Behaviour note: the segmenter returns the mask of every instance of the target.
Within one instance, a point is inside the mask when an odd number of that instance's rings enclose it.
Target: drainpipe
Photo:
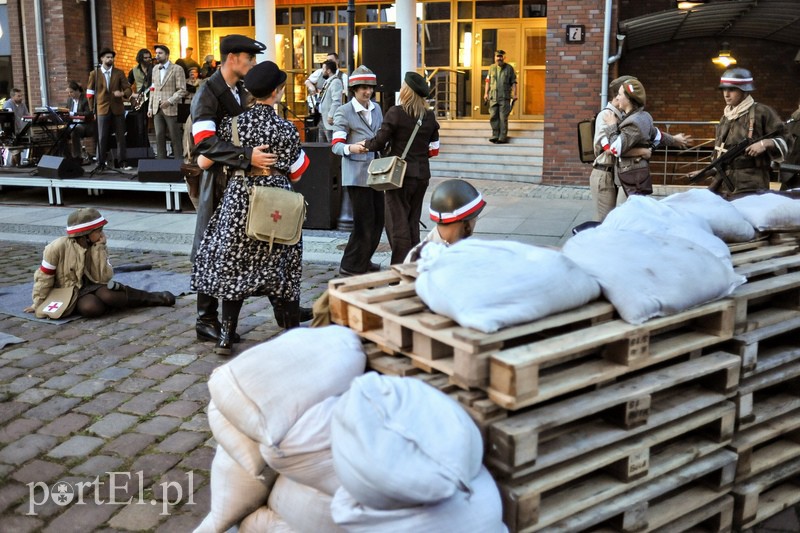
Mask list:
[[[28,59],[28,45],[25,2],[24,1],[19,3],[20,7],[20,27],[22,31],[22,42],[23,52],[22,57],[25,74],[25,79],[26,95],[31,108],[34,108],[32,99],[31,101],[32,96],[30,82],[31,77],[30,72],[30,62]]]
[[[601,101],[599,109],[603,109],[606,105],[608,101],[609,67],[609,53],[611,33],[611,13],[613,0],[606,0],[605,4],[604,23],[603,49],[602,64],[601,89]]]
[[[92,67],[96,66],[98,62],[98,55],[99,51],[98,46],[97,17],[97,12],[95,0],[90,0],[89,4],[90,6],[90,22],[91,28],[92,50]]]
[[[40,87],[42,102],[42,106],[48,106],[48,78],[47,59],[44,44],[44,26],[42,14],[42,0],[36,0],[34,4],[35,12],[37,47],[38,64],[40,80]]]

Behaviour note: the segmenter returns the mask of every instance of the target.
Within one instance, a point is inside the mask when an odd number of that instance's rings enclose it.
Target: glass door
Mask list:
[[[488,109],[483,99],[486,78],[489,68],[494,62],[494,53],[499,48],[506,52],[505,60],[515,69],[518,83],[517,92],[518,100],[508,118],[515,120],[543,119],[544,113],[546,36],[546,19],[529,20],[508,22],[482,22],[476,23],[473,51],[473,60],[475,65],[473,69],[472,98],[473,106],[472,117],[478,119],[488,118]]]

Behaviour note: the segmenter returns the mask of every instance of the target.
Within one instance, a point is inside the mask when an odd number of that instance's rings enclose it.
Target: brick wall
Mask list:
[[[543,182],[554,184],[588,184],[589,167],[578,160],[577,123],[583,119],[590,118],[597,112],[600,100],[600,83],[602,67],[604,0],[584,0],[580,2],[569,0],[549,0],[548,5],[546,71],[546,85],[544,127],[544,159]],[[566,44],[566,25],[585,25],[585,42],[581,44]]]

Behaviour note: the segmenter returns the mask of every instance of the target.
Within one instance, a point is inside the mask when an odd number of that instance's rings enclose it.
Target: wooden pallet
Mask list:
[[[792,244],[783,244],[769,245],[764,241],[757,241],[759,245],[746,249],[744,245],[738,248],[731,247],[731,260],[734,267],[738,267],[742,265],[759,263],[776,258],[790,256],[797,254],[800,248],[796,242]]]
[[[775,467],[749,479],[745,482],[736,484],[731,491],[735,499],[734,516],[734,525],[739,530],[750,528],[785,509],[800,502],[800,456]]]
[[[656,533],[671,533],[675,532],[692,533],[700,532],[715,533],[730,533],[732,529],[734,506],[733,496],[727,495],[696,508],[697,503],[693,490],[686,493],[650,506],[649,514],[651,518],[645,531],[652,531]],[[688,509],[694,509],[693,511],[684,512]]]
[[[763,310],[752,312],[748,318],[748,323],[755,329],[735,335],[728,344],[728,350],[742,358],[742,377],[748,377],[759,373],[759,356],[762,345],[769,345],[769,340],[788,333],[792,333],[800,339],[800,309],[769,308]]]
[[[751,263],[742,263],[734,268],[735,272],[748,278],[748,280],[755,280],[763,277],[781,275],[800,269],[800,253],[793,253],[793,254]]]
[[[607,387],[511,416],[491,425],[486,450],[486,463],[496,475],[509,478],[517,478],[576,457],[675,420],[719,402],[737,390],[739,359],[735,356],[721,352],[711,354],[650,372]]]
[[[738,431],[760,424],[789,412],[800,409],[800,347],[780,344],[770,346],[762,345],[756,370],[751,376],[742,379],[734,400],[737,406]]]
[[[498,482],[504,507],[504,522],[513,530],[538,530],[653,480],[660,475],[720,449],[730,438],[733,432],[735,407],[729,402],[721,402],[716,405],[691,414],[677,421],[584,455],[579,458],[539,471],[525,479]]]
[[[788,459],[800,455],[800,408],[773,418],[763,423],[738,432],[734,436],[729,448],[738,454],[736,477],[737,482],[745,481],[749,478],[773,467]]]
[[[529,406],[560,395],[611,380],[628,373],[725,341],[732,337],[734,303],[730,300],[720,300],[670,316],[654,319],[637,326],[618,320],[611,321],[495,353],[490,357],[490,378],[489,397],[503,407],[514,410]]]
[[[800,309],[800,272],[793,272],[783,275],[775,276],[744,284],[736,289],[731,297],[735,304],[735,325],[737,333],[742,333],[756,329],[764,325],[753,316],[755,311],[766,309],[783,309],[796,310]]]
[[[364,338],[375,343],[388,354],[401,354],[410,358],[417,367],[429,372],[434,370],[447,374],[464,389],[487,387],[489,382],[489,356],[498,350],[556,334],[565,330],[574,330],[614,319],[614,307],[606,301],[595,301],[575,310],[555,314],[533,322],[506,328],[492,334],[486,334],[470,328],[461,327],[449,318],[432,313],[418,297],[406,271],[387,271],[344,279],[330,280],[329,289],[333,322],[351,327]]]
[[[649,482],[613,499],[571,515],[564,519],[547,527],[547,531],[571,533],[588,530],[595,531],[607,523],[617,531],[636,532],[667,527],[669,531],[680,531],[669,526],[670,520],[677,519],[685,513],[701,509],[724,496],[732,481],[736,455],[727,450],[718,450],[706,456],[689,462],[661,475]],[[535,526],[518,531],[536,531]]]

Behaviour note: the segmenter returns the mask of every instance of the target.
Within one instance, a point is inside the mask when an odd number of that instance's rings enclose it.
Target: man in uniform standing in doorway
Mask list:
[[[515,72],[513,67],[505,62],[505,50],[496,50],[495,55],[495,64],[490,67],[485,82],[484,100],[489,108],[490,122],[492,129],[492,137],[488,140],[493,143],[502,144],[508,143],[508,119],[513,105],[517,98],[517,81]]]

